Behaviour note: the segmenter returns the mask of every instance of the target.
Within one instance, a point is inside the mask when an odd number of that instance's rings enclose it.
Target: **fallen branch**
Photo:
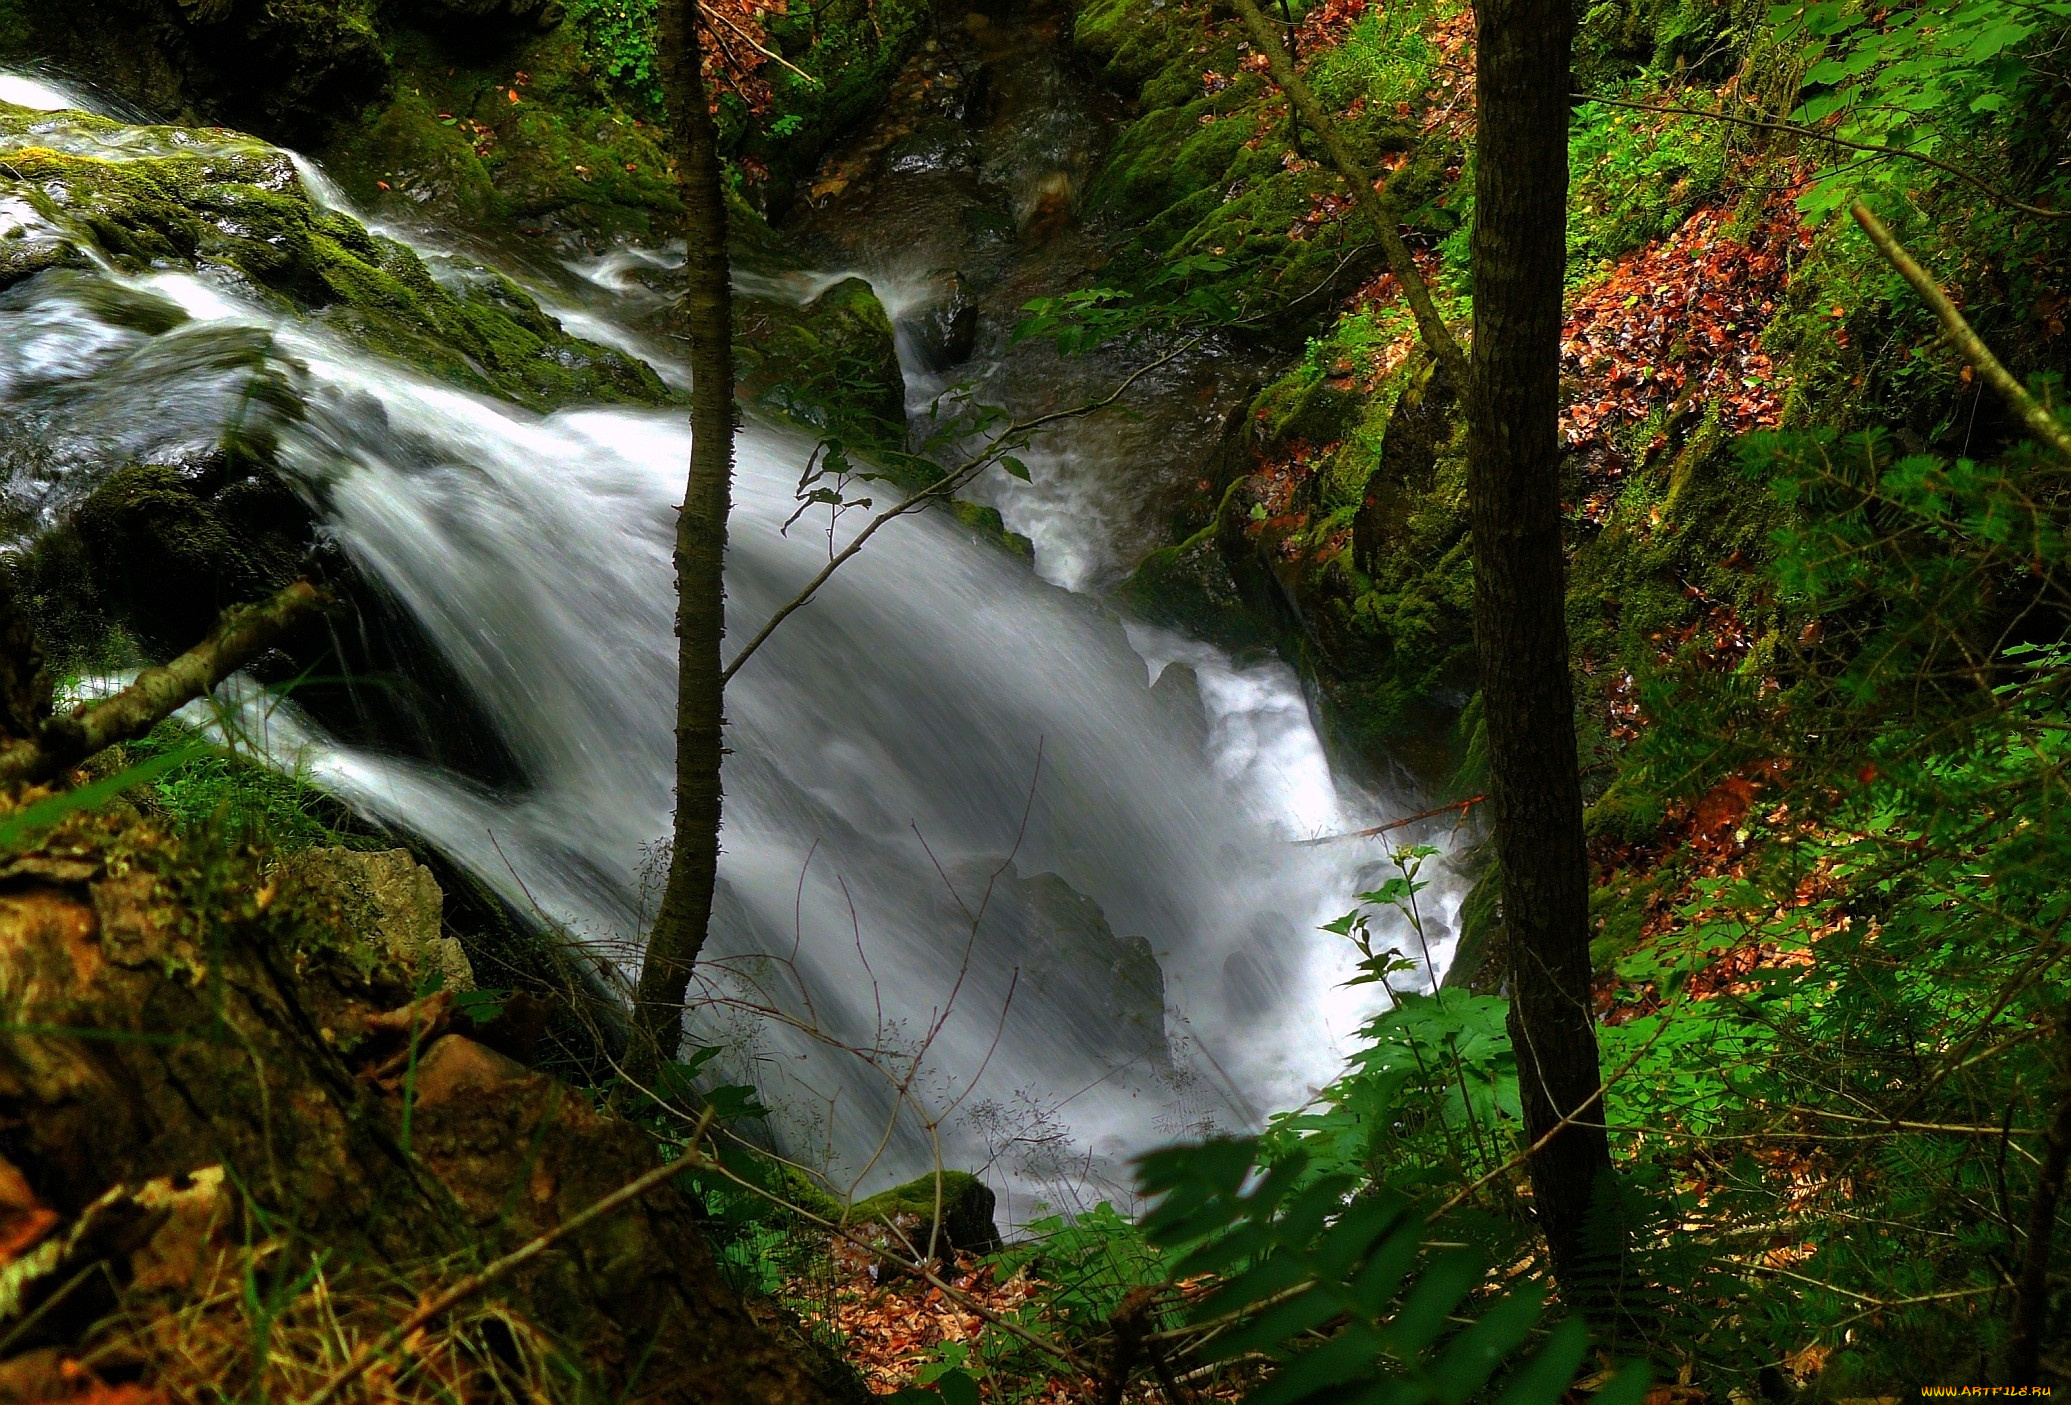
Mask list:
[[[1446,326],[1400,232],[1401,218],[1385,189],[1346,146],[1334,122],[1299,75],[1279,32],[1253,0],[1231,0],[1266,60],[1271,78],[1287,95],[1302,119],[1321,140],[1328,156],[1375,227],[1390,268],[1400,282],[1426,347],[1446,368],[1465,401],[1473,402],[1474,384],[1465,351]]]
[[[1403,828],[1423,820],[1458,811],[1463,819],[1471,807],[1486,800],[1487,795],[1478,795],[1467,799],[1438,806],[1376,826],[1351,832],[1294,841],[1298,845],[1311,846],[1377,836]]]
[[[413,1333],[442,1314],[551,1248],[554,1244],[688,1170],[704,1168],[709,1164],[697,1147],[710,1126],[713,1114],[708,1106],[683,1158],[654,1168],[490,1264],[422,1304],[415,1312],[377,1339],[358,1348],[348,1362],[301,1405],[324,1405],[368,1370],[379,1357],[395,1349]]]
[[[1924,152],[1882,144],[1852,140],[1809,126],[1775,119],[1751,118],[1719,111],[1647,103],[1580,93],[1572,95],[1577,102],[1586,102],[1644,112],[1699,117],[1756,130],[1793,135],[1864,153],[1902,157],[1925,164],[1965,181],[1999,203],[2034,216],[2053,219],[2071,218],[2071,212],[2032,205],[2007,195],[1975,173]]]
[[[1851,206],[1851,213],[1880,253],[1899,272],[1941,321],[1947,342],[1981,372],[2021,418],[2033,434],[2066,460],[2071,462],[2071,433],[2049,408],[2037,401],[1983,342],[1931,276],[1905,251],[1885,224],[1859,200]]]
[[[276,645],[293,627],[332,602],[329,592],[299,580],[269,600],[227,610],[204,641],[167,664],[143,670],[127,688],[107,699],[83,705],[44,724],[37,738],[13,742],[0,752],[0,784],[47,781],[111,746],[143,735],[184,705],[213,691],[222,681]]]

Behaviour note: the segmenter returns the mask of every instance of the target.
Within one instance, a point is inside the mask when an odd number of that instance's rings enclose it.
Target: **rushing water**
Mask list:
[[[1340,987],[1349,953],[1318,931],[1374,873],[1370,849],[1289,841],[1373,821],[1400,801],[1349,790],[1332,776],[1296,677],[1278,660],[1235,660],[1202,643],[1117,619],[1096,598],[1062,589],[939,514],[892,525],[746,666],[731,689],[725,856],[699,1030],[729,1043],[728,1066],[762,1086],[790,1147],[870,1186],[913,1173],[933,1154],[916,1108],[931,1109],[951,1163],[995,1162],[996,1181],[1039,1188],[1059,1179],[1057,1129],[1103,1164],[1205,1117],[1230,1127],[1298,1101],[1333,1072],[1364,1005]],[[272,710],[265,744],[358,808],[418,833],[508,897],[616,953],[643,922],[656,842],[669,828],[674,673],[670,541],[690,441],[682,413],[592,407],[545,416],[454,390],[190,270],[127,274],[107,268],[40,275],[0,296],[0,459],[12,508],[48,522],[123,462],[173,462],[207,448],[255,404],[293,403],[277,420],[278,464],[356,565],[392,593],[475,696],[523,778],[496,788],[400,750],[340,745],[286,706]],[[737,639],[769,615],[826,559],[825,535],[783,530],[808,440],[753,423],[743,431],[727,585]],[[625,251],[582,268],[593,295],[541,292],[585,334],[642,352],[679,385],[685,377],[627,311],[630,268],[668,264],[668,255]],[[0,77],[0,100],[58,109],[83,98],[47,84]],[[923,1042],[925,1071],[900,1096],[882,1072]],[[1091,459],[1100,427],[1050,450]],[[1071,525],[1080,542],[1107,541],[1097,516]],[[1440,947],[1457,899],[1436,894]],[[1088,577],[1051,560],[1042,574],[1076,585]],[[1145,943],[1163,977],[1143,981]],[[339,199],[303,166],[318,199]]]

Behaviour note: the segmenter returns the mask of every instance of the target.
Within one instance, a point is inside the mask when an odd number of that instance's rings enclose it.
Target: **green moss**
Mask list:
[[[1093,0],[1078,11],[1074,36],[1120,86],[1136,89],[1138,116],[1122,131],[1087,193],[1089,209],[1139,227],[1138,248],[1120,255],[1102,277],[1120,285],[1184,256],[1212,256],[1224,267],[1214,287],[1247,314],[1270,322],[1308,322],[1381,267],[1380,255],[1354,221],[1325,215],[1341,186],[1305,130],[1290,126],[1279,101],[1261,79],[1245,70],[1234,26],[1210,28],[1176,5],[1162,14],[1125,0]],[[1415,123],[1397,113],[1434,84],[1438,56],[1422,36],[1432,6],[1423,4],[1360,22],[1347,41],[1316,61],[1310,76],[1340,113],[1340,132],[1361,159],[1376,165],[1396,153],[1410,153],[1390,185],[1411,224],[1440,239],[1459,225],[1448,204],[1457,154],[1445,137],[1420,139]],[[1222,87],[1203,82],[1206,72],[1230,76]]]
[[[915,1248],[924,1252],[930,1239],[935,1239],[936,1210],[941,1207],[940,1236],[950,1247],[981,1252],[998,1246],[998,1234],[993,1222],[995,1196],[975,1175],[946,1169],[938,1174],[926,1175],[862,1201],[849,1210],[850,1223],[898,1225],[900,1220],[920,1220],[920,1227],[914,1234]]]
[[[1001,514],[997,508],[960,499],[951,499],[945,506],[955,519],[981,538],[1004,547],[1011,554],[1032,565],[1034,559],[1034,546],[1030,539],[1007,528]]]
[[[1234,649],[1270,641],[1271,630],[1258,621],[1231,571],[1220,544],[1223,529],[1219,520],[1179,544],[1156,550],[1142,561],[1121,588],[1119,595],[1140,617]]]
[[[45,221],[17,258],[0,249],[0,286],[51,266],[82,262],[87,248],[133,269],[173,262],[230,273],[254,292],[311,313],[360,343],[474,389],[540,407],[582,401],[662,403],[670,397],[651,370],[619,352],[570,337],[513,283],[487,270],[463,271],[442,285],[406,246],[370,233],[351,218],[312,205],[285,154],[246,137],[169,128],[133,128],[95,118],[68,115],[57,129],[36,115],[0,104],[0,150],[8,151],[0,187],[25,200]],[[58,143],[124,152],[118,160],[53,148]]]
[[[736,332],[742,395],[750,404],[837,438],[856,450],[905,448],[905,389],[889,315],[866,280],[849,277],[802,307],[771,298],[742,298],[737,301]]]
[[[395,60],[398,78],[389,101],[327,145],[321,154],[333,176],[361,203],[433,212],[467,224],[536,227],[551,223],[605,239],[665,243],[681,221],[658,111],[631,98],[585,50],[580,29],[571,23],[486,52],[435,33],[408,31],[398,37]]]

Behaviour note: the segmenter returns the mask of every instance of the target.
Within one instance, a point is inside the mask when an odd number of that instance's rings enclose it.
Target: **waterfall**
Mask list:
[[[923,1170],[934,1153],[927,1132],[882,1076],[839,1046],[929,1048],[906,1097],[941,1114],[942,1153],[953,1165],[985,1162],[1021,1124],[1064,1130],[1095,1165],[1111,1165],[1209,1114],[1231,1128],[1297,1102],[1334,1073],[1369,999],[1341,989],[1350,952],[1318,929],[1377,876],[1371,847],[1289,843],[1385,817],[1406,800],[1354,790],[1333,778],[1296,676],[1276,659],[1234,659],[1202,643],[1120,620],[1097,599],[1059,587],[941,513],[891,525],[746,665],[731,689],[725,857],[696,1038],[727,1045],[726,1066],[762,1086],[789,1148],[868,1188]],[[683,412],[591,407],[544,415],[457,390],[193,272],[49,271],[0,296],[0,423],[36,434],[0,451],[11,506],[48,522],[124,462],[155,461],[215,442],[262,381],[295,405],[274,423],[277,463],[349,558],[407,609],[501,734],[523,780],[496,788],[392,750],[343,745],[283,705],[263,724],[267,748],[358,809],[420,835],[509,899],[616,953],[643,921],[643,866],[670,824],[674,676],[672,535],[690,443]],[[826,561],[828,536],[809,518],[783,531],[809,439],[753,422],[741,432],[728,582],[733,639],[742,640]],[[992,1178],[1046,1195],[1055,1167],[1008,1152]],[[0,99],[67,105],[77,96],[4,79]],[[585,335],[613,323],[602,298],[580,309]],[[1434,892],[1440,947],[1459,895]]]

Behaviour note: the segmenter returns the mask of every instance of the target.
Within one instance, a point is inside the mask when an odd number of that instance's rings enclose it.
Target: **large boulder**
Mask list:
[[[294,1319],[323,1308],[324,1283],[369,1336],[419,1294],[557,1226],[658,1164],[654,1141],[570,1088],[492,1051],[446,990],[412,1001],[417,973],[391,956],[387,935],[336,925],[350,915],[265,871],[257,855],[182,843],[137,820],[75,815],[38,846],[0,861],[0,1332],[9,1352],[123,1359],[146,1377],[185,1369],[157,1324],[190,1346],[234,1324],[241,1295],[205,1291],[250,1269],[289,1287],[267,1307],[278,1351],[292,1353]],[[493,1372],[499,1341],[538,1344],[589,1380],[600,1398],[620,1398],[637,1381],[642,1399],[808,1405],[841,1395],[802,1364],[803,1352],[764,1329],[722,1276],[690,1201],[667,1185],[539,1254],[486,1295],[507,1326],[477,1348],[476,1366]],[[410,920],[429,925],[422,879],[397,863],[362,865],[417,891]],[[0,1378],[43,1379],[49,1355],[0,1364]],[[314,1306],[300,1270],[320,1263]],[[245,1351],[225,1359],[229,1371],[250,1370]],[[339,1288],[372,1282],[371,1299]]]
[[[891,317],[869,283],[860,277],[848,277],[801,303],[766,295],[741,298],[737,304],[741,394],[749,403],[838,437],[853,448],[905,447],[905,388]]]

